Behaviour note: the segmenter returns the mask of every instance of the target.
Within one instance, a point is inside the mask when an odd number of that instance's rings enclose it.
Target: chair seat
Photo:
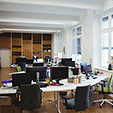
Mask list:
[[[69,104],[70,108],[75,108],[75,98],[68,100],[67,99],[67,104],[68,106]]]
[[[98,92],[102,92],[102,88],[101,87],[97,87],[95,90]],[[108,88],[106,87],[104,87],[103,90],[104,93],[108,93]]]

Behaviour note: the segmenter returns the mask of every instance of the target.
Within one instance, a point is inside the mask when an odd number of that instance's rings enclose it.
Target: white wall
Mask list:
[[[92,10],[91,10],[87,12],[87,16],[83,17],[80,18],[82,29],[82,41],[81,46],[82,58],[82,62],[87,62],[88,64],[91,63],[93,68],[99,66],[99,58],[100,54],[99,49],[99,38],[100,32],[99,34],[100,25],[99,21],[100,19],[98,15],[95,15],[95,12]],[[65,47],[65,51],[66,51],[64,55],[63,53],[63,57],[72,57],[72,48],[71,44],[72,38],[72,28],[71,28],[67,26],[61,31],[62,35],[62,48]],[[54,45],[56,46],[55,44],[59,45],[54,41]],[[57,52],[59,51],[57,50],[56,50]],[[57,39],[56,41],[58,41]]]
[[[92,64],[93,54],[93,11],[91,10],[87,12],[87,16],[85,17],[81,17],[82,32],[82,43],[81,47],[82,57],[82,62],[85,62],[90,63],[90,60]]]
[[[65,47],[65,55],[63,52],[63,58],[71,57],[71,28],[68,26],[66,26],[62,32],[63,39],[62,40],[62,48]]]

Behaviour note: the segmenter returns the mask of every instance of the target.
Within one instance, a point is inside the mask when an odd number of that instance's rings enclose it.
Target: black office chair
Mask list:
[[[101,80],[104,82],[102,83],[98,83],[102,86],[97,87],[95,90],[97,92],[99,92],[99,94],[108,94],[112,93],[112,84],[113,78],[113,74],[112,74],[109,80],[109,82],[105,80]],[[92,103],[95,104],[97,102],[101,102],[100,107],[100,109],[105,102],[106,102],[110,104],[110,106],[111,104],[113,108],[113,100],[109,99],[105,99],[105,95],[103,98],[104,99],[96,100]],[[105,85],[105,82],[108,82],[108,87],[105,87],[106,83]]]
[[[65,98],[65,103],[64,104],[66,105],[66,109],[72,109],[73,107],[76,111],[80,111],[83,110],[81,111],[85,110],[90,107],[89,101],[89,97],[90,85],[86,86],[80,86],[76,88],[75,97],[72,99],[68,98],[70,97],[63,96],[64,100]]]
[[[36,108],[40,108],[41,106],[41,94],[40,85],[38,84],[32,84],[34,85],[29,84],[25,84],[20,86],[21,98],[20,104],[19,104],[22,110],[32,110]]]

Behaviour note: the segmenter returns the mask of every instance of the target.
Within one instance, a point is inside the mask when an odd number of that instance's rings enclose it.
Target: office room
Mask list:
[[[20,0],[0,0],[0,113],[28,113],[32,112],[41,113],[77,113],[75,112],[82,113],[113,113],[113,95],[112,81],[113,55],[113,0],[51,0],[48,1],[44,0],[28,0],[24,1]],[[16,88],[8,87],[12,84],[13,75],[19,74],[24,76],[23,81],[26,75],[30,77],[32,75],[32,85],[40,85],[36,87],[40,90],[40,94],[37,94],[40,99],[38,99],[40,104],[30,109],[31,105],[26,106],[27,110],[22,108],[22,105],[26,105],[27,103],[21,104],[21,84],[22,83],[18,82],[20,91],[17,92]],[[75,106],[76,102],[74,103],[74,107],[70,107],[66,106],[66,98],[68,99],[67,104],[73,98],[76,100],[76,91],[79,86],[83,82],[81,75],[87,80],[87,84],[90,84],[90,89],[87,97],[88,103],[86,109],[79,105],[80,109],[79,111]],[[42,85],[37,84],[37,76],[43,75],[49,78],[53,79],[52,84]],[[69,83],[65,84],[64,78],[73,75],[70,70],[70,69],[75,68],[79,69],[76,77],[68,78],[68,82],[73,79],[73,83]],[[81,64],[83,63],[87,63],[87,66],[91,64],[92,74],[90,77],[85,67],[81,74]],[[63,64],[63,60],[67,60],[71,59],[71,62],[74,62],[74,67],[72,67]],[[60,81],[53,82],[55,78],[62,79],[63,85],[59,86],[55,85]],[[103,86],[108,88],[110,91],[103,92]],[[79,77],[80,74],[81,79],[80,83],[75,82]],[[19,60],[24,61],[23,68],[21,66],[22,63],[19,64]],[[68,75],[61,72],[67,70],[66,66],[68,69]],[[101,81],[101,91],[97,89]],[[35,93],[29,93],[33,98],[33,94],[39,93],[39,91]],[[57,76],[54,75],[61,69],[61,71]],[[101,80],[106,80],[103,85]],[[98,79],[92,79],[95,75]],[[54,73],[53,78],[49,77]],[[34,103],[30,99],[30,104]],[[48,101],[48,99],[52,99],[52,101]],[[109,104],[108,99],[111,99]],[[37,68],[39,73],[37,75]],[[71,97],[70,100],[67,96]],[[44,70],[46,66],[47,70]],[[95,101],[101,99],[101,101]],[[57,72],[55,74],[54,70]],[[12,83],[5,83],[10,82]]]

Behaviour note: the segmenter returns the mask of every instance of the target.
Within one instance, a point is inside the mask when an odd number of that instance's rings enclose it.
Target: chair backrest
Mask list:
[[[21,67],[22,71],[25,71],[26,69],[26,62],[20,62],[17,64]]]
[[[24,109],[28,110],[27,109],[33,110],[32,109],[41,107],[41,96],[40,85],[38,84],[31,84],[33,85],[29,84],[24,84],[26,85],[22,85],[20,86],[21,94],[21,99],[20,106],[22,110]]]
[[[79,111],[84,110],[90,107],[89,101],[89,97],[90,85],[86,85],[88,86],[81,86],[76,88],[75,99],[75,107],[76,111]]]
[[[113,78],[113,74],[112,74],[109,80],[108,85],[108,92],[111,93],[112,91],[112,84]]]

